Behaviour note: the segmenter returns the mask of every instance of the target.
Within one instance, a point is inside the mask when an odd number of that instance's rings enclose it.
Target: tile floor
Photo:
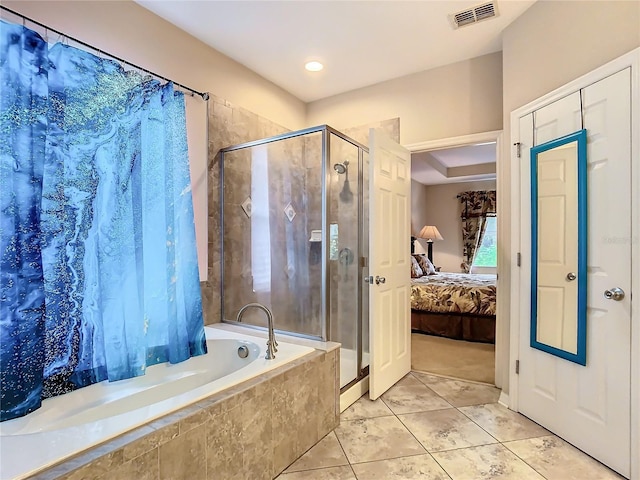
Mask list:
[[[591,480],[622,479],[619,475],[523,416],[498,404],[499,390],[491,386],[439,377],[412,371],[381,397],[373,402],[364,397],[342,413],[340,426],[321,440],[280,475],[277,480],[421,480],[533,479],[562,480]]]

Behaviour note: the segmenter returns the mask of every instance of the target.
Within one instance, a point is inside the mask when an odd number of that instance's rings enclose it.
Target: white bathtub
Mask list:
[[[145,376],[116,382],[103,382],[57,397],[45,400],[41,408],[24,417],[0,423],[0,476],[2,480],[24,478],[64,459],[150,421],[282,365],[311,352],[314,348],[279,341],[278,351],[274,360],[265,360],[266,344],[264,339],[218,328],[205,327],[209,353],[175,365],[162,364],[149,367]],[[249,355],[243,360],[238,354],[239,347],[247,347]]]

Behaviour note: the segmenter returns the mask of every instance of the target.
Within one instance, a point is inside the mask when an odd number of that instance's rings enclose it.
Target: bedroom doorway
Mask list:
[[[501,388],[502,369],[500,359],[507,350],[496,344],[495,339],[504,324],[497,314],[497,244],[501,232],[500,221],[495,208],[495,191],[499,197],[496,168],[500,151],[501,130],[477,134],[406,145],[412,153],[412,235],[419,238],[411,239],[416,257],[432,249],[433,264],[438,271],[437,275],[412,279],[412,368],[434,374],[493,384]],[[464,199],[460,197],[470,191],[474,199],[483,192],[493,192],[493,210],[489,209],[480,224],[483,232],[473,250],[463,252],[463,237],[461,215]],[[436,226],[441,238],[430,242],[419,236],[424,226]],[[466,299],[460,292],[470,293]]]

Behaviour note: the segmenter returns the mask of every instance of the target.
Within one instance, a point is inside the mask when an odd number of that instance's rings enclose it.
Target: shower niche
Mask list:
[[[225,148],[220,151],[221,265],[221,313],[223,322],[237,323],[237,314],[244,305],[253,302],[261,303],[273,311],[275,330],[287,334],[342,343],[340,385],[343,389],[367,375],[369,363],[368,290],[363,280],[368,274],[368,148],[329,126],[324,125]],[[242,317],[242,324],[257,328],[266,328],[266,317],[257,311],[247,311]]]

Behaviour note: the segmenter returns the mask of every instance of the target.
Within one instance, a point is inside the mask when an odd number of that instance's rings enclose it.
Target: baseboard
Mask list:
[[[501,391],[500,396],[498,400],[498,403],[508,408],[510,408],[510,402],[509,395],[507,394],[503,391]]]
[[[344,392],[340,396],[340,411],[341,413],[358,400],[362,396],[369,391],[369,377],[367,376]]]

